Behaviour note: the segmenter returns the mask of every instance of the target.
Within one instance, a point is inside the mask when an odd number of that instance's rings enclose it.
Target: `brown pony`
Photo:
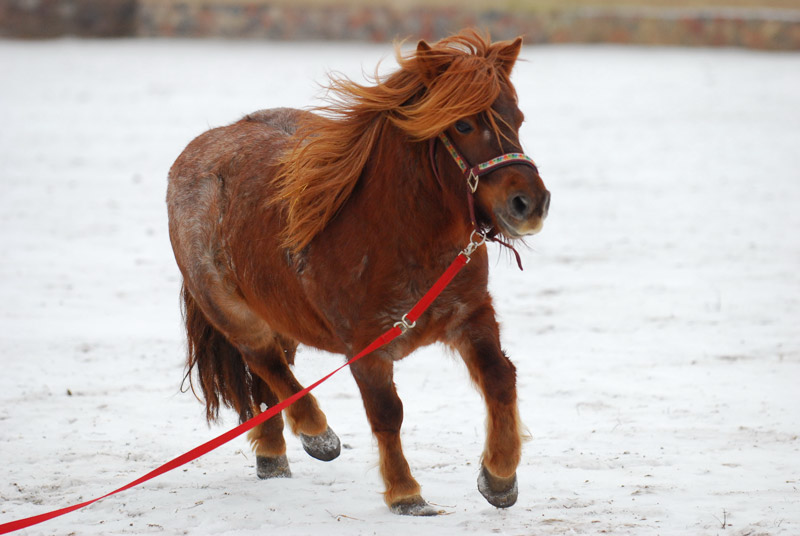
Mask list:
[[[182,293],[188,341],[188,378],[196,371],[210,421],[217,417],[221,405],[230,406],[245,420],[302,389],[290,370],[298,343],[351,357],[402,318],[466,245],[475,229],[511,239],[538,232],[546,215],[550,199],[534,165],[507,165],[482,176],[472,198],[466,179],[439,136],[445,134],[463,160],[477,164],[511,152],[521,153],[517,132],[523,119],[509,77],[522,41],[494,42],[470,30],[430,45],[422,40],[412,54],[397,53],[399,70],[366,86],[342,78],[331,81],[329,104],[313,112],[282,108],[258,111],[229,126],[210,130],[192,141],[171,167],[167,197],[170,237],[184,281]],[[420,347],[439,341],[460,353],[488,409],[487,438],[478,479],[479,491],[495,506],[508,507],[517,500],[516,468],[522,452],[514,366],[502,351],[488,284],[487,250],[483,246],[417,324],[386,347],[354,363],[351,368],[378,444],[387,505],[398,514],[427,515],[439,513],[424,500],[401,449],[400,434],[404,411],[393,382],[393,363]],[[340,454],[340,444],[313,396],[306,395],[284,413],[309,455],[327,462]],[[249,432],[260,478],[290,477],[280,414]]]

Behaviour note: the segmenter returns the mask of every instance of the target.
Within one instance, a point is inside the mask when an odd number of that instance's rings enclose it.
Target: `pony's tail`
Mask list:
[[[218,421],[220,405],[224,405],[237,411],[241,423],[254,416],[253,386],[253,378],[238,349],[219,331],[208,321],[184,283],[181,290],[182,300],[182,310],[187,336],[187,356],[185,376],[182,384],[185,388],[188,379],[189,387],[198,399],[206,402],[206,419],[210,422]],[[193,378],[195,369],[203,399],[198,396]]]

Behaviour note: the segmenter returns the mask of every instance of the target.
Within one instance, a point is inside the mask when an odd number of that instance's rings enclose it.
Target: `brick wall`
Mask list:
[[[69,35],[87,37],[115,37],[137,35],[138,13],[138,0],[0,0],[0,37],[25,38],[48,38]]]
[[[800,0],[708,0],[704,2],[693,0],[612,0],[601,2],[597,0],[462,0],[224,0],[0,0],[0,37],[52,37],[62,35],[90,36],[211,37],[298,40],[353,40],[383,42],[400,37],[435,39],[467,26],[486,28],[498,39],[524,35],[527,43],[616,43],[703,46],[736,46],[765,49],[800,50]]]
[[[345,5],[317,4],[312,7],[281,2],[240,4],[229,0],[204,2],[172,0],[168,2],[145,1],[140,8],[139,35],[209,36],[264,38],[289,40],[308,39],[336,39],[384,41],[407,36],[435,39],[467,26],[487,27],[497,39],[524,35],[527,43],[618,43],[711,46],[740,46],[767,49],[800,50],[800,10],[736,8],[641,8],[624,6],[599,8],[575,6],[566,8],[525,10],[507,10],[492,8],[466,8],[435,4],[424,8],[413,4],[409,7],[375,6],[352,3]]]

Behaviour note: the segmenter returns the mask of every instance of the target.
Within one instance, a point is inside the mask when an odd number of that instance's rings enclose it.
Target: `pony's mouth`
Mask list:
[[[543,227],[543,218],[537,217],[526,220],[518,224],[513,221],[515,219],[501,211],[495,211],[495,217],[499,225],[501,232],[510,238],[514,239],[518,239],[537,234]]]

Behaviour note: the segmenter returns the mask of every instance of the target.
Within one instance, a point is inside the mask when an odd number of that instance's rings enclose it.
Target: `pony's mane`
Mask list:
[[[294,252],[301,250],[327,225],[350,196],[383,129],[390,123],[398,128],[412,141],[424,141],[435,137],[463,117],[488,111],[505,87],[513,90],[508,73],[516,57],[503,57],[509,42],[491,43],[490,38],[470,29],[410,53],[403,54],[398,43],[395,47],[395,55],[400,68],[386,77],[373,76],[374,85],[362,85],[344,77],[331,76],[325,105],[315,108],[316,114],[306,114],[290,143],[290,148],[282,157],[280,171],[276,178],[276,201],[287,215],[282,244]],[[490,122],[497,134],[496,114],[488,114]]]

